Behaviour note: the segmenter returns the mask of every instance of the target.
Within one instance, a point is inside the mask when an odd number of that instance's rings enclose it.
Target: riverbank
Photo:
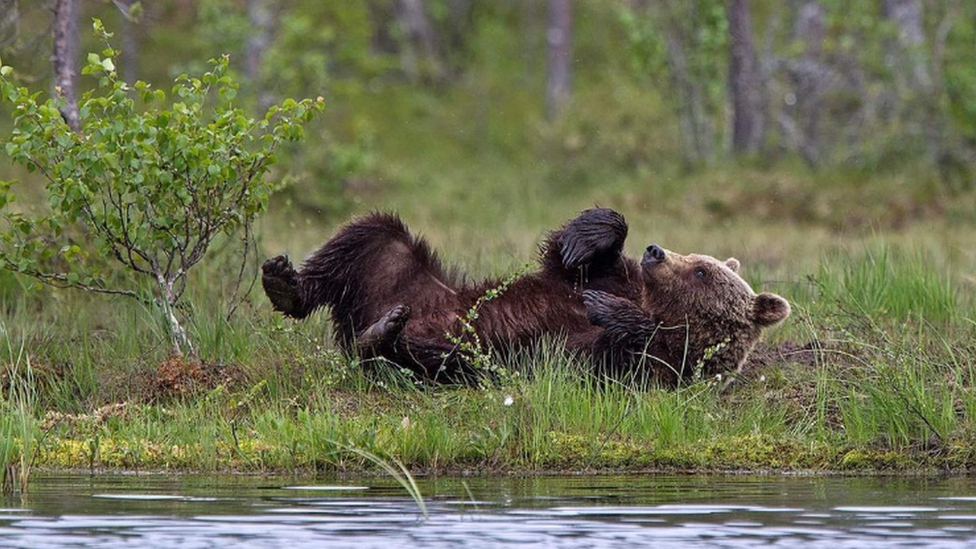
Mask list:
[[[677,251],[737,256],[753,288],[778,292],[793,304],[792,318],[769,333],[744,372],[726,391],[711,379],[674,391],[644,390],[594,379],[555,343],[496,366],[503,373],[481,388],[433,387],[416,383],[390,364],[366,364],[337,352],[324,312],[297,323],[272,312],[258,285],[229,318],[231,255],[216,254],[188,284],[186,317],[200,360],[168,358],[163,316],[135,302],[36,287],[25,280],[0,273],[0,349],[2,401],[0,421],[0,464],[54,468],[276,473],[377,471],[375,463],[349,449],[356,448],[421,473],[599,471],[967,472],[976,465],[976,281],[976,257],[971,248],[976,229],[963,218],[942,217],[874,230],[832,228],[825,222],[798,223],[737,214],[723,219],[703,213],[702,196],[724,196],[733,203],[750,191],[756,178],[799,190],[824,183],[824,175],[806,180],[742,169],[684,176],[662,199],[624,199],[663,190],[610,185],[599,194],[517,200],[518,185],[476,186],[462,199],[450,194],[422,203],[408,187],[375,205],[394,207],[451,262],[476,277],[505,275],[529,261],[544,231],[593,201],[620,209],[631,223],[630,252],[652,240]],[[262,226],[264,256],[284,251],[300,259],[335,229],[330,223],[298,223],[290,206],[279,202]],[[833,217],[854,219],[858,208],[845,187],[820,189]],[[899,186],[884,178],[869,180],[858,192],[871,196]],[[476,208],[474,203],[518,204],[506,214]],[[507,196],[488,201],[487,192]]]
[[[366,454],[402,464],[414,474],[530,474],[627,471],[966,474],[976,467],[976,394],[972,390],[973,348],[948,343],[952,333],[923,321],[903,321],[897,331],[885,331],[856,317],[830,331],[808,328],[820,338],[801,345],[793,341],[768,343],[757,349],[749,369],[727,389],[711,379],[673,391],[639,389],[593,379],[555,345],[545,346],[506,366],[505,380],[479,388],[433,387],[415,383],[389,364],[357,364],[325,348],[260,372],[169,359],[143,383],[154,393],[80,413],[61,412],[25,402],[21,422],[8,421],[8,434],[29,433],[34,467],[64,469],[157,470],[176,472],[291,474],[358,473],[381,470]],[[39,388],[51,383],[31,367],[28,378]],[[808,311],[796,312],[801,326],[809,322]]]

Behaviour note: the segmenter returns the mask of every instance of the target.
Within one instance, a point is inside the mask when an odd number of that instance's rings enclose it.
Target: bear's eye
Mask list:
[[[707,274],[705,269],[701,267],[697,267],[696,269],[695,267],[694,273],[697,278],[701,280],[705,279],[705,278]]]

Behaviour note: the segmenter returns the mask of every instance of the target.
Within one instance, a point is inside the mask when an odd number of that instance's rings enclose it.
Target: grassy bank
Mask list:
[[[400,460],[413,471],[720,470],[969,471],[976,463],[974,279],[976,256],[965,244],[976,232],[966,221],[923,217],[902,227],[832,228],[827,221],[795,222],[762,217],[749,210],[722,216],[702,205],[703,196],[721,195],[734,204],[756,186],[733,186],[740,177],[802,187],[821,183],[823,176],[733,170],[681,176],[667,195],[654,199],[639,197],[664,192],[656,186],[605,186],[596,191],[533,197],[516,182],[471,186],[466,196],[440,196],[451,176],[431,176],[435,190],[422,202],[410,187],[385,194],[375,204],[394,207],[443,251],[445,258],[477,276],[505,273],[529,260],[543,231],[594,201],[622,209],[632,223],[630,249],[652,240],[675,250],[738,256],[752,285],[780,293],[792,301],[795,314],[757,350],[743,377],[724,390],[710,381],[673,391],[637,391],[621,383],[600,384],[554,342],[502,366],[516,375],[482,388],[430,387],[415,383],[389,364],[363,364],[334,350],[325,313],[298,324],[273,314],[258,287],[230,319],[225,318],[226,266],[217,254],[191,287],[190,329],[200,350],[201,362],[167,359],[167,331],[158,314],[136,303],[30,287],[26,281],[4,276],[0,349],[4,366],[1,459],[19,464],[25,442],[34,467],[325,472],[373,469],[372,462],[348,451],[349,446]],[[263,227],[264,250],[302,257],[332,231],[332,222],[301,219],[283,197]],[[860,211],[841,188],[819,194],[840,218]]]

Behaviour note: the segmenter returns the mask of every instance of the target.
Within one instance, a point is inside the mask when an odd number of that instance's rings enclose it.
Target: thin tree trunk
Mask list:
[[[184,356],[184,351],[192,356],[195,352],[189,337],[175,313],[175,305],[178,299],[178,295],[174,291],[174,282],[161,275],[157,275],[157,281],[163,295],[161,304],[165,315],[170,326],[171,344],[171,349],[173,356],[180,357]]]
[[[899,54],[896,58],[900,58],[900,64],[908,70],[895,72],[908,75],[907,85],[912,91],[923,93],[931,87],[932,82],[929,67],[924,26],[923,4],[918,0],[884,0],[882,5],[884,17],[891,21],[897,29],[897,40],[899,48]]]
[[[762,114],[760,110],[762,102],[759,88],[760,78],[758,63],[751,33],[752,32],[748,0],[730,0],[727,4],[727,13],[730,45],[729,72],[729,86],[733,111],[732,116],[732,151],[737,154],[758,152],[762,141]]]
[[[674,105],[677,109],[682,146],[681,150],[686,166],[690,167],[712,161],[716,129],[706,81],[702,71],[694,62],[698,43],[695,14],[701,6],[696,2],[657,0],[652,2],[634,1],[635,9],[647,10],[649,16],[654,17],[654,25],[663,35],[667,53],[668,75]]]
[[[396,53],[398,49],[398,45],[394,37],[392,30],[396,21],[395,13],[397,9],[388,2],[372,0],[367,3],[368,9],[369,17],[373,31],[370,43],[372,52],[379,55],[391,55]]]
[[[55,5],[53,61],[55,76],[55,89],[56,95],[62,98],[61,114],[65,121],[74,132],[80,132],[80,124],[75,82],[77,73],[78,44],[79,40],[77,24],[78,20],[78,8],[79,0],[57,0]]]
[[[546,113],[549,119],[556,117],[570,97],[571,93],[572,65],[571,51],[572,47],[572,9],[571,0],[549,0],[549,20],[547,34],[548,53],[547,58]]]
[[[817,0],[804,1],[798,10],[794,36],[803,46],[803,53],[793,72],[796,120],[799,120],[800,152],[806,161],[813,165],[819,164],[821,149],[820,123],[822,107],[822,98],[827,85],[826,81],[827,71],[823,61],[824,23],[824,6]]]
[[[18,0],[0,0],[0,47],[13,43],[17,36],[18,32],[19,15]]]
[[[442,33],[443,46],[440,50],[443,58],[443,63],[452,74],[459,73],[464,68],[461,64],[461,54],[467,49],[468,39],[471,35],[474,22],[473,0],[448,0],[445,27]]]
[[[246,7],[248,18],[253,30],[249,35],[246,45],[245,64],[245,73],[252,86],[257,92],[259,112],[265,112],[274,102],[274,97],[268,88],[263,75],[263,65],[264,57],[272,41],[276,24],[275,10],[273,6],[274,0],[247,0]]]
[[[138,0],[125,0],[119,4],[119,8],[122,12],[121,31],[122,46],[121,57],[121,74],[124,81],[131,84],[138,80],[139,70],[139,43],[139,35],[141,31],[138,18],[132,12],[132,8]]]
[[[437,47],[437,41],[434,29],[429,19],[423,0],[399,0],[399,18],[408,40],[401,51],[401,67],[406,74],[414,80],[426,74],[439,81],[443,76],[443,69]]]
[[[687,165],[691,166],[711,160],[714,135],[714,128],[705,104],[705,93],[693,77],[688,62],[684,39],[679,28],[669,25],[665,31],[671,86],[677,102],[681,137],[683,143],[682,150]]]

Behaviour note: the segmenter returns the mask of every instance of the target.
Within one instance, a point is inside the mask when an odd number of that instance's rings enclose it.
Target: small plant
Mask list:
[[[266,208],[269,196],[278,187],[266,178],[281,143],[303,139],[303,126],[325,107],[322,99],[284,102],[269,109],[264,119],[254,121],[233,105],[238,86],[227,74],[228,56],[211,61],[211,70],[198,78],[182,75],[175,80],[172,107],[160,107],[167,95],[140,81],[131,86],[118,78],[114,60],[118,53],[109,44],[110,35],[96,18],[93,31],[107,44],[101,54],[90,53],[82,73],[98,77],[96,90],[85,94],[80,104],[81,132],[74,133],[60,116],[57,99],[38,102],[38,94],[14,85],[12,67],[0,65],[0,100],[13,104],[14,130],[3,146],[10,159],[45,178],[48,212],[29,213],[13,209],[13,182],[0,182],[0,269],[8,269],[54,286],[125,296],[157,304],[168,322],[175,356],[194,349],[177,313],[190,269],[202,260],[216,238],[243,238],[245,261],[254,220]],[[123,274],[113,277],[113,267],[121,266]]]
[[[723,340],[711,346],[705,348],[702,356],[696,362],[693,368],[692,383],[696,383],[702,381],[706,364],[723,351],[730,343],[730,339],[727,335]],[[721,380],[721,374],[718,374],[717,380]]]
[[[379,466],[405,490],[417,504],[424,519],[428,518],[428,511],[424,499],[414,478],[406,467],[398,460],[392,457],[388,460],[368,451],[352,446],[347,446],[336,443],[342,449],[365,459]]]
[[[490,349],[485,348],[477,332],[475,324],[479,317],[479,312],[483,305],[498,298],[520,277],[528,270],[529,266],[525,265],[500,282],[499,285],[486,291],[460,319],[461,327],[459,335],[447,333],[446,338],[454,345],[454,349],[473,370],[494,374],[507,379],[512,374],[495,362]]]

